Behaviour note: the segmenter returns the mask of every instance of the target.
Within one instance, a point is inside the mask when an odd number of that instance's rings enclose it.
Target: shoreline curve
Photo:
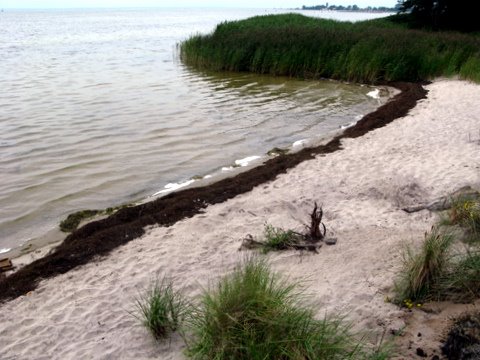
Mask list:
[[[343,133],[332,138],[327,144],[301,150],[292,154],[285,154],[268,160],[264,164],[230,178],[224,179],[203,187],[190,188],[172,193],[150,202],[123,209],[105,219],[89,223],[69,235],[52,253],[29,264],[0,281],[0,303],[16,298],[35,289],[41,280],[65,273],[98,257],[108,255],[112,250],[141,236],[145,233],[144,227],[152,225],[170,226],[183,219],[191,217],[202,212],[208,205],[220,203],[251,190],[256,186],[275,179],[277,175],[281,174],[305,160],[309,160],[320,154],[328,154],[342,149],[341,139],[359,137],[372,130],[382,127],[396,119],[404,116],[416,105],[417,101],[426,98],[427,91],[423,87],[423,83],[394,82],[378,84],[394,87],[402,91],[372,113],[366,115],[354,126],[346,129]]]

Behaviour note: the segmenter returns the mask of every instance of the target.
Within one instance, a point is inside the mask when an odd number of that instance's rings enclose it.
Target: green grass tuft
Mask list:
[[[282,75],[304,78],[329,78],[360,82],[372,83],[380,81],[410,81],[427,80],[440,76],[449,76],[458,75],[463,78],[480,82],[480,35],[451,32],[433,32],[409,29],[387,18],[353,23],[314,18],[296,14],[258,16],[239,21],[225,22],[218,25],[212,34],[192,36],[181,44],[180,56],[184,63],[200,68],[222,71],[246,71],[265,74]]]
[[[480,296],[480,252],[478,249],[474,249],[466,254],[452,260],[451,270],[440,280],[439,290],[444,297],[454,301],[461,302],[470,301]]]
[[[178,329],[188,312],[188,307],[187,303],[180,294],[173,289],[173,283],[164,278],[160,282],[156,280],[147,291],[136,299],[136,304],[137,310],[134,314],[148,330],[152,334],[154,338],[158,340],[167,338],[170,334]]]
[[[453,225],[459,225],[463,228],[466,229],[469,242],[476,242],[480,243],[480,200],[462,199],[457,199],[457,201],[454,201],[452,207],[448,213],[448,224]]]
[[[422,247],[416,252],[409,247],[404,254],[404,266],[395,285],[396,301],[410,308],[416,303],[431,300],[470,301],[480,296],[480,250],[475,242],[472,246],[467,246],[466,251],[454,253],[451,249],[454,239],[453,233],[446,233],[434,228],[430,234],[426,234]],[[457,202],[450,212],[449,224],[458,224],[465,220],[464,212],[470,214],[468,206],[461,206],[464,202]]]
[[[387,359],[385,351],[376,351],[372,354],[365,351],[363,346],[354,340],[347,327],[338,319],[315,319],[313,310],[303,304],[304,296],[297,284],[288,284],[270,271],[266,262],[257,258],[253,258],[246,261],[231,274],[222,279],[216,288],[204,293],[201,306],[191,322],[191,332],[193,339],[187,346],[187,355],[194,359],[220,360],[227,359],[245,360],[294,359]]]
[[[448,234],[440,233],[437,229],[433,228],[431,233],[425,235],[425,239],[419,252],[414,252],[411,247],[408,247],[404,255],[404,264],[400,275],[400,279],[395,283],[395,291],[397,295],[397,301],[415,302],[429,300],[434,297],[439,285],[441,279],[445,277],[448,270],[450,255],[450,249],[454,238]]]
[[[262,243],[262,248],[265,254],[271,251],[285,250],[292,248],[292,246],[296,244],[298,239],[298,235],[291,230],[285,230],[281,228],[275,227],[266,223],[264,231],[264,240]]]

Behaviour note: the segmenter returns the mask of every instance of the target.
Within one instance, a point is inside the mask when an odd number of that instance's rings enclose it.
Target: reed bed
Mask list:
[[[374,83],[385,81],[418,81],[431,79],[440,76],[457,76],[480,83],[480,36],[453,32],[433,32],[407,29],[406,26],[393,22],[389,18],[353,23],[313,18],[297,14],[283,14],[252,17],[245,20],[220,23],[212,34],[192,36],[180,45],[180,55],[183,62],[194,67],[219,71],[246,71],[264,74],[281,75],[304,78],[330,78],[355,82]]]

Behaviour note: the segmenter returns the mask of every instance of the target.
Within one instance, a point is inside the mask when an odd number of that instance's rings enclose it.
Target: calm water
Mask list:
[[[211,31],[221,21],[280,11],[253,10],[149,10],[53,11],[7,11],[0,14],[0,252],[23,245],[26,241],[40,237],[56,227],[61,218],[74,211],[87,208],[102,208],[142,199],[190,183],[193,176],[219,177],[223,173],[232,172],[230,166],[237,160],[263,155],[272,148],[290,146],[295,142],[325,135],[375,109],[385,98],[378,99],[367,95],[373,88],[326,81],[303,81],[246,74],[213,74],[192,71],[182,66],[177,56],[176,44],[194,33]],[[356,20],[370,15],[359,14],[307,12],[307,14]]]

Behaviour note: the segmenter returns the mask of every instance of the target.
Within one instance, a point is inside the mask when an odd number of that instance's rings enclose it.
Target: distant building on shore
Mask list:
[[[355,5],[341,6],[343,5],[331,5],[330,6],[328,2],[324,5],[319,5],[309,6],[303,5],[301,10],[325,10],[340,11],[363,12],[398,12],[398,5],[392,8],[386,7],[373,7],[369,6],[364,8],[360,8],[359,6]]]

